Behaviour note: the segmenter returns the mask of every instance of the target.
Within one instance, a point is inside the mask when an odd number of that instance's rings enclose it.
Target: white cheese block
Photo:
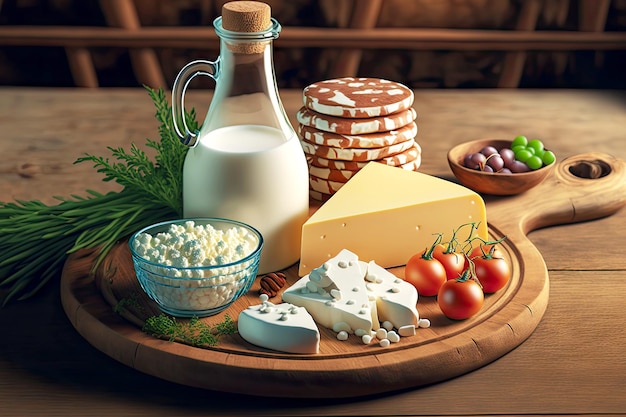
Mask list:
[[[306,354],[314,354],[319,352],[320,333],[312,317],[304,308],[286,303],[275,305],[269,301],[262,304],[251,306],[241,312],[238,318],[238,331],[242,338],[252,344],[265,348],[289,353]]]
[[[442,233],[444,241],[450,238],[453,231],[463,224],[473,222],[478,224],[477,236],[487,239],[487,221],[484,201],[477,193],[458,184],[419,172],[404,170],[371,161],[351,178],[303,224],[299,275],[303,276],[345,248],[357,254],[363,259],[375,260],[378,265],[387,268],[404,265],[412,255],[431,246],[437,234]]]
[[[316,323],[330,329],[340,328],[352,333],[358,330],[368,333],[373,329],[378,328],[378,322],[367,292],[364,279],[365,273],[357,255],[347,250],[342,250],[334,258],[326,260],[321,266],[315,269],[283,292],[282,297],[283,301],[303,307],[312,315]]]
[[[388,321],[397,329],[412,325],[417,326],[419,321],[419,314],[416,308],[418,300],[418,295],[417,291],[413,285],[401,279],[372,261],[371,260],[367,266],[367,271],[365,279],[368,292],[375,298],[377,307],[378,321],[383,322]]]
[[[389,322],[394,327],[398,329],[404,326],[418,326],[419,314],[417,310],[418,294],[414,286],[391,273],[372,261],[368,263],[359,260],[357,255],[344,249],[336,257],[332,258],[295,283],[282,294],[284,301],[306,308],[318,324],[336,331],[346,331],[351,333],[368,334],[373,330],[378,330],[380,322]]]

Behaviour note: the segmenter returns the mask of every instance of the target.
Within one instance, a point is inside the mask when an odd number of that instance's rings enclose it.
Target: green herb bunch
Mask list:
[[[115,160],[86,154],[74,163],[92,162],[97,171],[105,175],[103,181],[115,181],[124,187],[121,191],[102,194],[88,189],[86,197],[73,195],[69,198],[55,197],[60,202],[55,205],[47,205],[38,201],[18,201],[0,204],[0,228],[2,235],[0,242],[0,302],[2,306],[14,299],[23,300],[33,295],[54,277],[59,275],[68,255],[81,249],[96,247],[99,251],[94,267],[96,268],[116,243],[141,228],[157,222],[178,218],[182,216],[182,168],[188,147],[181,144],[174,130],[169,103],[163,90],[147,89],[156,109],[156,119],[160,124],[159,128],[160,142],[147,139],[146,146],[157,151],[153,162],[146,153],[132,143],[130,151],[119,148],[108,148]],[[197,129],[195,111],[185,114],[188,125],[193,129]]]
[[[176,318],[168,316],[164,314],[159,314],[161,315],[149,317],[146,321],[142,329],[145,332],[154,336],[172,341],[176,341],[198,347],[205,346],[216,346],[221,336],[233,334],[237,333],[237,327],[236,323],[229,315],[225,315],[224,321],[218,323],[212,326],[202,321],[196,317],[192,317],[189,321],[183,322],[177,321]]]

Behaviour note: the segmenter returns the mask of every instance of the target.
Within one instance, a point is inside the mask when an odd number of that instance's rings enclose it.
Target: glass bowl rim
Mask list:
[[[241,265],[259,256],[264,243],[263,235],[254,227],[246,223],[239,221],[225,218],[211,217],[190,217],[160,222],[145,227],[133,233],[129,239],[128,244],[132,257],[142,263],[167,270],[212,270]],[[154,228],[176,224],[182,224],[188,221],[201,221],[206,223],[213,222],[221,222],[243,227],[253,232],[258,237],[258,243],[252,252],[246,256],[236,261],[223,264],[202,266],[186,267],[170,266],[151,261],[139,255],[134,249],[132,244],[138,235]],[[171,277],[163,275],[168,278],[186,280],[196,280],[204,278]]]

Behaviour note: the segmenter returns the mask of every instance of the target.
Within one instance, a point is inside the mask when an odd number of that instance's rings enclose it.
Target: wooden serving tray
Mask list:
[[[339,341],[331,330],[321,328],[320,353],[315,355],[286,354],[263,349],[247,343],[237,334],[221,338],[217,347],[201,348],[159,339],[142,332],[141,328],[146,318],[160,313],[156,305],[145,296],[136,280],[126,242],[120,243],[109,255],[95,274],[89,274],[95,258],[95,251],[84,251],[71,255],[66,262],[61,279],[61,294],[64,310],[77,331],[95,347],[113,358],[140,371],[180,384],[220,391],[262,396],[327,398],[360,396],[431,384],[469,372],[495,360],[516,347],[531,335],[543,316],[548,302],[549,290],[548,272],[542,256],[527,237],[528,232],[541,227],[589,220],[610,215],[626,204],[626,174],[624,162],[605,154],[590,153],[570,158],[557,164],[546,182],[519,196],[486,198],[490,233],[493,238],[507,237],[501,248],[512,265],[512,277],[508,285],[498,293],[486,296],[484,307],[479,314],[465,321],[448,320],[439,310],[434,297],[419,297],[418,308],[421,316],[431,320],[431,328],[419,328],[416,335],[384,348],[375,343],[364,345],[353,335],[346,341]],[[249,293],[219,315],[202,319],[208,323],[222,322],[226,313],[236,320],[240,311],[249,305],[258,303],[258,278]],[[290,284],[298,279],[296,264],[285,271]],[[119,308],[119,301],[133,297],[139,302]],[[394,268],[392,272],[403,278],[404,268]],[[280,295],[271,300],[280,303]]]

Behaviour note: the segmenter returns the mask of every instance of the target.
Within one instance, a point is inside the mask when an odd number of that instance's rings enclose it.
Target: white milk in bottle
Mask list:
[[[272,40],[279,36],[280,26],[270,15],[269,6],[260,2],[238,1],[224,4],[222,11],[223,15],[215,20],[214,27],[220,39],[220,57],[215,61],[198,60],[190,63],[178,74],[172,90],[172,110],[175,129],[183,142],[190,147],[183,167],[183,209],[185,217],[216,217],[237,220],[253,226],[262,234],[264,241],[258,273],[278,271],[297,262],[300,252],[302,226],[308,215],[308,166],[298,138],[285,113],[278,94],[272,60]],[[216,81],[216,87],[207,115],[199,132],[190,132],[183,116],[185,90],[191,79],[197,75],[208,75]]]
[[[211,132],[201,139],[195,148],[190,149],[184,165],[184,212],[186,217],[206,216],[230,218],[250,224],[260,231],[265,241],[259,271],[261,273],[280,270],[294,263],[299,258],[301,231],[302,225],[308,216],[308,195],[306,162],[296,136],[285,141],[280,131],[272,127],[257,125],[235,125],[220,128]]]

